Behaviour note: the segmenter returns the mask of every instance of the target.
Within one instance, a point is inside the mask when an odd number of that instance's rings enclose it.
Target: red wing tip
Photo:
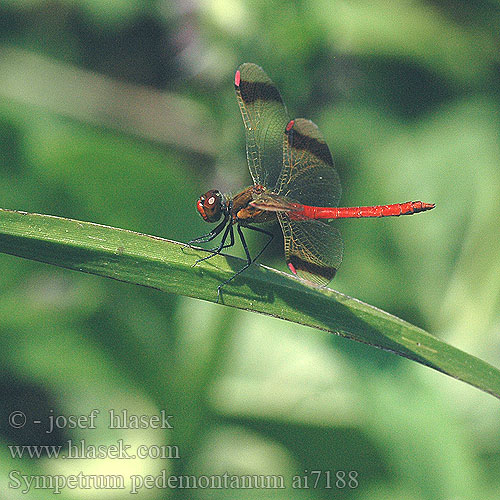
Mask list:
[[[293,128],[295,121],[296,120],[290,120],[286,127],[286,132],[288,132]]]
[[[291,271],[294,275],[297,275],[297,272],[295,268],[292,263],[288,263],[288,266]]]
[[[239,88],[241,76],[240,71],[241,70],[237,70],[235,74],[235,86]]]

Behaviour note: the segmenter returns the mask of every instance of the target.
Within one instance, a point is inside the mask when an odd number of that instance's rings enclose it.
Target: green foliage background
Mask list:
[[[499,3],[493,0],[470,3],[430,1],[262,1],[150,2],[88,0],[0,1],[0,203],[1,207],[71,217],[186,241],[208,230],[194,209],[197,196],[211,188],[234,191],[250,183],[245,163],[243,129],[232,84],[234,69],[245,60],[260,64],[278,85],[292,117],[304,116],[317,122],[332,150],[344,187],[343,206],[422,200],[438,205],[431,213],[400,219],[338,221],[346,246],[343,266],[331,286],[406,319],[465,351],[500,367],[500,292]],[[9,472],[14,469],[26,474],[158,474],[163,468],[170,474],[281,474],[287,483],[286,490],[141,490],[142,498],[425,499],[500,498],[499,402],[484,393],[407,360],[320,332],[268,318],[2,255],[0,259],[0,387],[1,401],[0,486],[9,498],[20,498],[20,490],[9,488]],[[8,444],[65,444],[69,438],[93,444],[178,445],[180,460],[101,460],[11,459]],[[6,424],[9,413],[20,408],[30,417],[86,414],[95,407],[102,412],[97,430],[63,429],[47,435],[34,424],[17,431]],[[174,430],[109,430],[106,425],[107,411],[125,409],[131,414],[157,414],[162,408],[174,416]],[[358,471],[358,489],[313,488],[291,489],[291,477],[313,471]],[[277,239],[262,261],[284,270],[281,242]],[[92,492],[66,489],[59,498],[87,498]],[[95,492],[95,497],[123,498],[124,491]],[[26,498],[47,498],[48,491],[32,490]]]

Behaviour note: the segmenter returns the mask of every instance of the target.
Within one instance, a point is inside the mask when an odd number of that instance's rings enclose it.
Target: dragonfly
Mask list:
[[[343,242],[338,230],[327,221],[332,219],[410,215],[432,209],[436,205],[419,201],[374,206],[338,207],[341,194],[341,183],[330,151],[319,129],[312,121],[301,118],[290,120],[278,89],[261,67],[252,63],[244,63],[237,69],[234,82],[237,99],[245,127],[247,160],[253,184],[234,196],[225,195],[215,189],[209,190],[198,199],[196,209],[207,223],[220,223],[210,232],[189,242],[189,244],[210,242],[222,233],[220,244],[208,250],[211,254],[198,260],[197,264],[216,255],[235,244],[234,227],[237,232],[246,256],[246,264],[217,288],[217,302],[223,287],[248,268],[265,250],[273,238],[273,233],[255,224],[279,221],[283,235],[285,259],[290,271],[301,278],[316,285],[325,286],[333,279],[342,261]],[[242,228],[264,233],[269,239],[252,259]]]

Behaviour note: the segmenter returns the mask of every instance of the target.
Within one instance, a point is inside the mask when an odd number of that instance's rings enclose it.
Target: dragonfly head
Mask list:
[[[200,214],[206,222],[210,222],[211,223],[216,222],[220,219],[225,207],[222,195],[218,190],[211,190],[206,193],[200,197],[197,203],[197,209]]]

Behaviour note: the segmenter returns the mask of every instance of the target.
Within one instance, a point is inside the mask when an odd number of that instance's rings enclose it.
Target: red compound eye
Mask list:
[[[219,220],[221,216],[222,212],[222,196],[220,192],[216,190],[211,190],[206,193],[200,197],[197,203],[197,210],[206,222],[215,222]]]

